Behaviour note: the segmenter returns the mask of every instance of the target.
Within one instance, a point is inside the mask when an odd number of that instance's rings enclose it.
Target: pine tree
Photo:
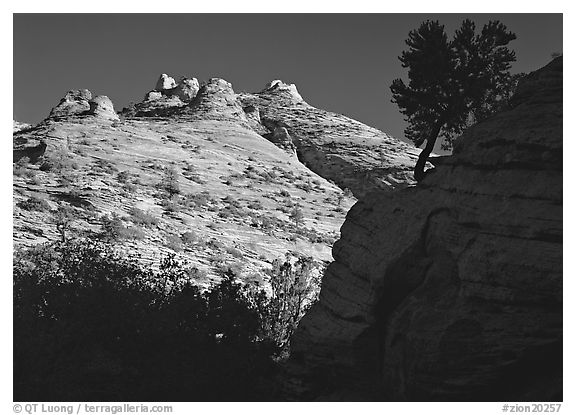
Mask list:
[[[445,138],[450,146],[452,138],[463,131],[471,119],[479,119],[489,114],[501,98],[501,91],[505,91],[511,82],[510,66],[515,59],[515,53],[507,48],[508,43],[516,38],[515,34],[508,31],[505,25],[497,21],[491,21],[485,25],[479,34],[475,34],[475,24],[467,18],[456,32],[453,39],[449,41],[443,26],[437,21],[424,21],[419,28],[410,32],[406,43],[409,47],[399,58],[404,68],[408,68],[409,82],[407,86],[401,79],[394,80],[390,88],[393,96],[392,102],[396,103],[407,118],[409,124],[404,133],[417,146],[427,143],[420,155],[414,170],[414,177],[418,182],[425,177],[424,166],[439,136]]]

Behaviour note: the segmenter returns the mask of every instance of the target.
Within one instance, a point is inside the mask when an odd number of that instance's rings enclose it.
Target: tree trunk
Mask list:
[[[441,120],[437,122],[426,141],[426,145],[420,154],[414,169],[414,179],[418,182],[422,181],[427,173],[424,170],[427,161],[433,149],[438,136],[442,127],[443,123]]]

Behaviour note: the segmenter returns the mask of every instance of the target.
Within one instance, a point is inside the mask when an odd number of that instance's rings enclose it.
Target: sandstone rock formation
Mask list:
[[[71,90],[62,98],[58,105],[51,110],[48,118],[61,118],[84,113],[90,109],[89,101],[92,99],[92,93],[86,89],[82,89],[80,90]]]
[[[357,198],[373,190],[400,188],[414,183],[412,179],[412,169],[418,157],[419,150],[376,129],[342,115],[315,108],[304,101],[294,85],[275,80],[269,83],[261,92],[253,94],[241,93],[238,97],[244,108],[258,108],[262,126],[272,133],[277,126],[286,128],[296,148],[299,160],[316,173],[333,181],[343,189],[349,188]]]
[[[176,87],[176,83],[174,79],[166,74],[161,74],[156,84],[155,90],[160,92],[172,89],[172,88]]]
[[[525,77],[513,101],[513,107],[467,130],[454,147],[454,155],[445,159],[419,186],[394,192],[374,194],[359,201],[348,214],[341,231],[342,236],[333,249],[334,260],[324,277],[320,300],[302,321],[293,341],[292,371],[300,375],[299,399],[347,399],[517,401],[562,400],[562,58]]]
[[[32,127],[30,124],[19,122],[15,120],[13,120],[13,133],[27,129],[31,128]]]
[[[101,118],[114,120],[118,120],[119,118],[114,109],[112,101],[106,96],[98,96],[89,101],[89,105],[90,107],[88,111],[89,114]]]
[[[176,96],[183,102],[190,102],[197,94],[200,88],[199,81],[195,78],[183,78],[169,93]]]
[[[122,111],[125,117],[151,117],[168,119],[193,120],[207,119],[231,122],[250,127],[255,132],[269,139],[291,155],[295,149],[299,160],[314,172],[334,182],[342,189],[349,189],[358,197],[375,190],[402,188],[413,184],[412,171],[420,151],[412,146],[353,119],[313,107],[303,100],[295,85],[276,80],[269,82],[262,91],[254,94],[246,93],[236,94],[229,82],[219,78],[213,78],[200,88],[196,78],[184,79],[174,87],[166,89],[172,83],[167,75],[163,73],[156,91],[148,92],[144,101]],[[273,132],[278,128],[278,134],[284,130],[291,140],[281,139]]]
[[[162,98],[162,96],[163,96],[161,92],[153,90],[153,91],[148,92],[145,96],[144,101],[154,101]]]
[[[147,93],[144,98],[143,102],[135,104],[133,108],[123,108],[122,115],[130,117],[175,117],[179,115],[179,111],[192,101],[197,94],[200,88],[197,78],[182,78],[177,84],[174,79],[163,73],[157,82],[155,89]]]
[[[193,101],[190,104],[188,114],[195,119],[225,120],[239,122],[249,125],[245,113],[230,83],[220,78],[211,78],[205,85],[201,87]]]
[[[293,142],[291,137],[286,128],[282,126],[276,126],[271,134],[264,135],[267,138],[277,146],[284,150],[291,155],[296,155],[296,147]]]
[[[202,286],[214,285],[221,277],[222,267],[231,266],[243,280],[264,283],[268,277],[265,272],[273,259],[284,257],[288,251],[304,253],[323,263],[331,260],[331,245],[337,238],[347,210],[356,201],[336,186],[308,169],[294,157],[290,157],[248,125],[246,115],[229,83],[216,78],[207,83],[191,107],[176,97],[163,96],[156,101],[173,100],[185,106],[180,112],[156,117],[125,117],[120,124],[85,112],[78,116],[47,120],[29,130],[16,133],[13,138],[14,170],[13,183],[14,247],[23,247],[62,239],[54,220],[59,208],[71,208],[69,236],[94,238],[105,231],[104,220],[114,214],[127,230],[115,246],[124,253],[137,254],[144,264],[156,263],[168,253],[175,253],[180,260],[188,261],[195,271],[194,281]],[[168,169],[173,169],[180,192],[171,196],[160,189]],[[113,108],[106,99],[94,98],[94,114],[100,114],[101,108]],[[303,217],[297,223],[291,215],[296,207]],[[38,198],[46,202],[38,206]]]
[[[302,97],[298,92],[295,84],[287,84],[280,80],[273,80],[266,85],[263,92],[278,92],[282,91],[283,92],[294,100],[299,101],[303,101]]]

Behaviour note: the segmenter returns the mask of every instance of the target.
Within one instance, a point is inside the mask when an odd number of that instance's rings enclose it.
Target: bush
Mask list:
[[[100,218],[102,229],[101,236],[106,240],[111,241],[124,240],[122,239],[133,240],[139,240],[144,239],[145,235],[144,231],[139,226],[135,225],[128,227],[125,226],[119,216],[115,212],[110,216],[105,215]]]
[[[253,200],[255,201],[250,201],[247,206],[249,208],[255,210],[262,210],[263,208],[263,207],[262,203],[258,200]]]
[[[118,171],[117,167],[112,163],[106,160],[102,159],[98,159],[94,164],[94,170],[102,172],[108,174],[112,174]]]
[[[39,245],[15,252],[13,268],[14,368],[14,401],[233,401],[278,400],[275,384],[277,369],[275,361],[281,352],[286,356],[291,336],[305,312],[318,296],[320,267],[310,258],[299,255],[287,255],[285,259],[274,261],[272,269],[268,273],[273,294],[269,297],[262,290],[243,286],[234,279],[239,264],[231,265],[218,284],[202,292],[194,283],[206,278],[206,273],[178,261],[173,253],[162,259],[158,265],[141,265],[134,256],[121,257],[110,243],[68,240],[63,242]]]
[[[71,228],[72,222],[77,218],[75,210],[71,207],[67,205],[59,205],[57,209],[54,213],[53,221],[61,237],[61,241],[64,242],[67,240],[67,233]]]
[[[78,169],[78,165],[73,159],[67,151],[63,149],[59,149],[49,153],[45,153],[43,157],[44,160],[39,169],[42,171],[50,171],[56,173],[60,173],[65,172],[70,170],[74,170]]]
[[[20,158],[17,162],[13,163],[13,175],[20,177],[26,176],[27,175],[29,170],[27,168],[30,163],[30,158],[26,156]]]
[[[21,401],[229,401],[274,399],[273,379],[275,365],[272,359],[273,348],[261,339],[260,294],[253,295],[236,282],[230,274],[224,276],[220,284],[205,292],[200,291],[190,280],[190,270],[170,256],[161,261],[159,268],[138,265],[133,257],[122,258],[107,244],[91,241],[68,241],[15,252],[13,300],[14,308],[14,400]]]
[[[28,211],[37,211],[42,212],[50,210],[50,205],[45,200],[32,196],[27,199],[19,202],[18,201],[17,206],[21,208]]]
[[[181,192],[178,179],[178,174],[176,170],[173,166],[171,166],[164,169],[164,174],[162,180],[157,184],[157,188],[167,193],[168,197],[170,198],[180,193]]]
[[[177,235],[174,235],[170,234],[166,236],[166,247],[173,250],[174,251],[178,252],[182,251],[182,242],[181,238]]]
[[[148,227],[153,227],[157,226],[159,222],[158,218],[157,218],[148,212],[145,212],[135,207],[132,207],[129,213],[132,221],[136,224]]]
[[[262,325],[262,332],[265,337],[279,348],[284,356],[288,354],[291,337],[305,313],[318,298],[320,289],[320,283],[322,271],[322,267],[311,258],[298,254],[287,254],[284,260],[277,259],[273,261],[273,266],[269,273],[272,295],[259,303]]]
[[[302,209],[298,206],[296,206],[290,211],[289,216],[297,225],[299,225],[303,224],[304,217]]]
[[[236,199],[229,195],[228,195],[222,199],[223,202],[228,205],[235,208],[240,208],[241,206],[240,202]]]
[[[236,258],[240,259],[244,257],[243,253],[238,249],[235,247],[227,246],[225,249],[226,252]]]
[[[190,246],[196,243],[199,239],[199,238],[196,232],[192,231],[186,231],[181,235],[181,239],[184,244],[188,246]]]
[[[198,208],[203,207],[210,203],[214,201],[213,199],[207,191],[203,191],[205,192],[195,194],[189,193],[184,196],[184,202],[185,206],[190,207],[194,207]]]
[[[117,176],[117,180],[118,182],[123,184],[127,184],[131,176],[129,172],[127,171],[120,171]]]

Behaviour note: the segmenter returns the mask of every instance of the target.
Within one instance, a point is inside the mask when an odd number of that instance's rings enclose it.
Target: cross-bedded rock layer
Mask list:
[[[561,58],[524,78],[513,101],[513,108],[471,128],[457,141],[453,156],[447,158],[419,186],[390,193],[378,193],[362,199],[350,210],[332,252],[335,259],[324,276],[320,300],[302,321],[293,341],[292,373],[299,379],[288,387],[302,399],[338,399],[527,401],[562,400],[562,62]]]

